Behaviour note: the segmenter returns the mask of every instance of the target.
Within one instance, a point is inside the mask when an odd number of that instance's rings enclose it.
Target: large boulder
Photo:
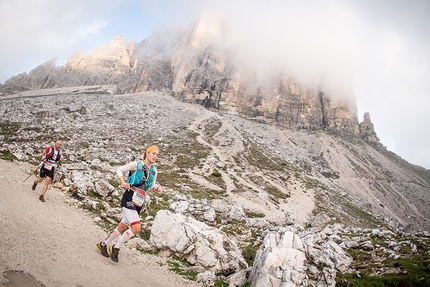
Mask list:
[[[166,255],[187,260],[190,264],[201,266],[217,275],[229,275],[244,269],[248,267],[241,251],[233,241],[228,238],[224,232],[200,222],[189,216],[185,216],[181,214],[176,214],[166,210],[159,210],[155,218],[151,229],[150,244]]]
[[[305,270],[306,255],[304,251],[303,245],[298,235],[289,231],[281,235],[276,232],[272,232],[266,235],[263,243],[258,252],[254,261],[254,265],[249,277],[250,287],[256,287],[292,286],[307,286],[308,279]]]

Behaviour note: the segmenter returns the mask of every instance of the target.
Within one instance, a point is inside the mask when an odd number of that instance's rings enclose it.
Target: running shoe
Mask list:
[[[118,254],[120,249],[118,248],[113,247],[115,246],[110,246],[109,250],[111,254],[110,255],[111,260],[115,262],[116,262],[120,261],[118,259]]]
[[[102,255],[106,257],[110,257],[109,253],[108,252],[107,247],[106,245],[102,245],[102,242],[98,242],[100,243],[97,243],[97,247],[99,251],[100,251]]]

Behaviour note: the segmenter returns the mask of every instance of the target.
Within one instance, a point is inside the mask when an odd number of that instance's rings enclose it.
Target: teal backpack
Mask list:
[[[144,178],[143,175],[143,166],[142,162],[138,160],[137,163],[137,167],[136,171],[131,171],[126,182],[133,186],[139,186],[144,184],[145,183],[145,190],[151,186],[154,180],[155,176],[155,168],[152,164],[150,168],[148,179]],[[146,184],[145,181],[145,179],[146,180]]]

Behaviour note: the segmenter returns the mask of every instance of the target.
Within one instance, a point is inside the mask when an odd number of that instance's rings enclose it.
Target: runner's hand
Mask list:
[[[122,184],[122,186],[123,186],[125,190],[130,190],[131,187],[130,184],[129,184],[125,182],[125,183]]]
[[[157,184],[158,185],[156,185],[151,189],[155,192],[160,193],[162,192],[162,187],[161,186]]]

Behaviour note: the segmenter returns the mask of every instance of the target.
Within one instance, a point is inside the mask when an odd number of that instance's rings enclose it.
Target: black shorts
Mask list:
[[[51,170],[49,170],[45,169],[43,165],[42,166],[40,169],[40,176],[41,178],[45,178],[47,176],[51,178],[51,181],[54,177],[54,169],[55,169],[53,166]]]

